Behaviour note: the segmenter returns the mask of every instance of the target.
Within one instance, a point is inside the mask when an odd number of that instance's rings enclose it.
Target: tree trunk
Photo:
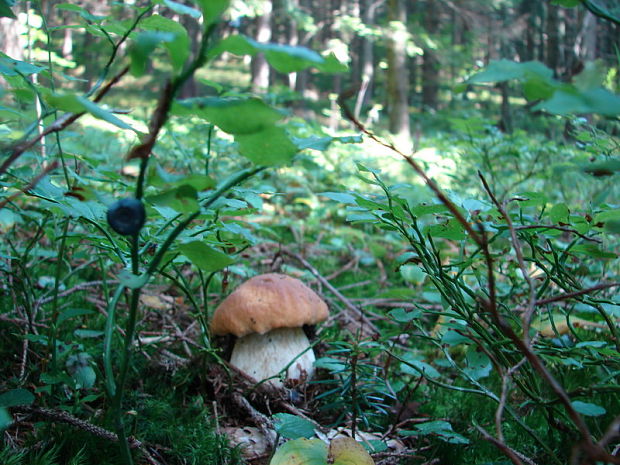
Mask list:
[[[387,0],[389,22],[387,60],[388,64],[387,75],[387,95],[390,132],[395,135],[399,143],[410,145],[409,99],[409,89],[408,70],[406,64],[406,44],[407,40],[406,21],[406,11],[403,0]]]
[[[358,119],[363,105],[367,105],[373,94],[374,64],[374,44],[372,38],[366,36],[361,39],[360,67],[361,79],[361,83],[360,90],[357,96],[354,111],[354,116]],[[362,21],[368,27],[374,26],[376,15],[376,10],[379,4],[378,0],[364,0],[362,15]]]
[[[440,78],[439,73],[440,68],[438,59],[435,50],[425,46],[424,50],[422,66],[422,101],[423,109],[436,109],[438,105],[439,82]],[[439,24],[438,16],[438,12],[436,8],[436,2],[432,1],[426,3],[425,22],[425,28],[427,32],[431,37],[437,32]]]
[[[252,58],[251,65],[251,87],[253,92],[259,92],[264,91],[269,87],[270,73],[269,65],[263,53],[258,53]],[[273,4],[271,0],[262,0],[260,13],[256,19],[256,40],[259,42],[270,42],[272,30],[271,27],[271,20]]]

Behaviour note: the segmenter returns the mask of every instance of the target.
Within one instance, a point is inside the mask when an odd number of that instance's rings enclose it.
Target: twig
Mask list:
[[[480,432],[484,439],[492,443],[498,448],[511,460],[513,464],[518,465],[524,465],[524,462],[530,465],[537,465],[532,460],[526,457],[522,454],[518,452],[511,448],[503,442],[489,434],[485,429],[479,426],[476,426],[476,429]]]
[[[102,427],[76,417],[65,411],[33,406],[17,406],[10,408],[16,412],[38,416],[56,422],[66,423],[79,429],[87,432],[93,435],[112,442],[118,442],[118,438],[117,434]],[[130,448],[140,450],[148,461],[153,465],[160,465],[150,454],[143,443],[134,437],[130,437],[128,440]]]
[[[585,235],[573,229],[565,227],[553,225],[523,225],[514,227],[515,230],[541,229],[552,229],[574,234],[582,238],[582,239],[598,243],[602,243],[602,241]]]
[[[603,283],[584,289],[569,293],[562,294],[544,299],[537,300],[535,304],[536,306],[543,305],[569,299],[576,297],[596,291],[614,287],[620,286],[620,283]]]

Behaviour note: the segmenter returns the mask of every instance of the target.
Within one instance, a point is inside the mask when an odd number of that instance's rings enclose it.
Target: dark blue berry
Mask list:
[[[118,201],[111,205],[107,212],[107,221],[113,230],[122,235],[133,235],[137,234],[145,223],[145,209],[143,203],[139,200],[135,198],[126,198]]]

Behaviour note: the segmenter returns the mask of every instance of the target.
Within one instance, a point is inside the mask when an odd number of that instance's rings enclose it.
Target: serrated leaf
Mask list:
[[[606,409],[596,404],[579,401],[574,401],[570,403],[574,409],[579,413],[583,415],[590,416],[600,416],[606,414]]]
[[[251,160],[254,164],[269,166],[283,165],[289,163],[297,152],[297,148],[293,143],[285,130],[280,127],[274,126],[252,134],[239,134],[235,135],[235,140],[239,145],[239,150],[240,154]]]
[[[0,408],[8,408],[16,406],[25,405],[30,405],[34,402],[35,398],[33,394],[29,390],[18,388],[20,389],[13,389],[6,392],[0,394]]]
[[[234,263],[234,260],[226,254],[220,251],[215,249],[201,241],[192,241],[180,245],[179,248],[180,252],[197,267],[206,272],[214,272],[226,267]]]
[[[326,465],[328,457],[327,447],[325,443],[318,439],[302,439],[290,440],[277,449],[270,462],[269,465]]]
[[[279,413],[274,415],[276,432],[287,439],[311,438],[315,432],[315,425],[310,421],[298,416],[285,413]]]

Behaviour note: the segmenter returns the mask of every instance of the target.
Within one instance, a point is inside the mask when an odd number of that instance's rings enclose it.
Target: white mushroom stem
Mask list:
[[[235,343],[230,361],[232,365],[238,368],[256,380],[262,381],[275,376],[287,366],[291,364],[287,370],[286,375],[286,380],[307,380],[313,375],[315,357],[308,340],[301,327],[294,328],[280,328],[272,330],[264,334],[252,334],[239,338]],[[269,380],[274,386],[283,387],[282,383],[277,377]]]

